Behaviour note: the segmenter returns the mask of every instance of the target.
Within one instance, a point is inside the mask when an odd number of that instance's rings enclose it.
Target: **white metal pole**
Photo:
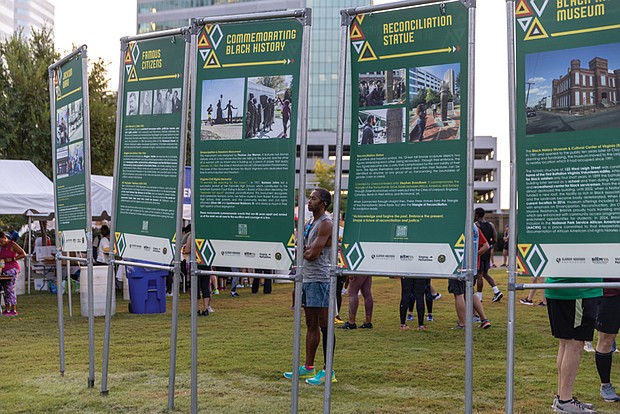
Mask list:
[[[57,297],[58,315],[59,343],[60,365],[60,370],[61,376],[64,376],[65,368],[64,333],[64,326],[62,280],[62,266],[61,262],[57,257],[61,255],[60,248],[60,240],[58,230],[58,219],[57,204],[54,202],[55,219],[55,242],[57,249],[55,264],[56,268]],[[55,114],[56,112],[54,80],[57,75],[56,69],[49,69],[50,112],[53,116],[50,116],[51,122],[51,132],[52,148],[56,147],[54,134],[56,130],[56,119]],[[53,182],[56,183],[57,175],[56,169],[53,169]],[[44,228],[40,228],[42,234],[47,230]]]
[[[181,236],[182,231],[184,190],[185,159],[187,139],[187,121],[188,101],[187,96],[189,84],[187,75],[189,74],[189,62],[191,51],[191,41],[189,29],[183,35],[185,43],[185,50],[182,94],[183,98],[182,103],[182,116],[180,132],[181,132],[179,153],[178,168],[179,174],[177,188],[178,199],[177,204],[176,240],[175,244],[174,267],[173,291],[172,319],[170,345],[170,362],[168,394],[168,410],[174,410],[174,400],[176,369],[178,322],[179,287],[182,239]]]
[[[124,54],[129,44],[123,39],[121,39],[119,81],[117,101],[117,114],[115,147],[114,166],[114,181],[112,197],[112,214],[110,226],[110,259],[108,264],[107,281],[106,304],[105,321],[102,368],[102,376],[101,395],[108,395],[109,393],[107,382],[108,376],[109,355],[111,328],[111,318],[112,300],[114,300],[114,280],[115,276],[114,267],[114,248],[116,244],[115,226],[116,226],[119,179],[121,140],[123,116],[124,90]]]
[[[510,164],[510,188],[509,235],[508,288],[507,346],[506,375],[506,413],[512,414],[514,407],[514,374],[516,315],[516,244],[517,208],[516,143],[516,96],[515,49],[514,0],[507,0],[506,4],[507,16],[507,36],[508,70],[509,122]]]
[[[474,291],[473,286],[477,268],[477,258],[474,254],[472,223],[473,218],[474,166],[474,155],[475,151],[474,140],[474,114],[475,92],[475,0],[469,0],[467,5],[468,9],[468,65],[467,110],[467,177],[465,235],[466,247],[466,291],[465,295],[466,311],[466,317],[465,324],[466,328],[465,349],[465,402],[464,413],[469,414],[473,413],[473,297]]]

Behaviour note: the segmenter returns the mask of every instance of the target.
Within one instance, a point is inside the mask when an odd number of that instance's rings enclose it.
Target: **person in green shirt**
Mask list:
[[[547,306],[552,335],[559,340],[559,345],[557,358],[558,384],[557,394],[554,399],[553,408],[555,412],[568,413],[596,413],[592,404],[584,403],[573,397],[573,389],[585,341],[591,341],[593,337],[598,299],[603,293],[601,288],[563,288],[561,289],[546,289]],[[603,279],[591,278],[558,278],[548,277],[546,283],[572,283],[599,282]]]

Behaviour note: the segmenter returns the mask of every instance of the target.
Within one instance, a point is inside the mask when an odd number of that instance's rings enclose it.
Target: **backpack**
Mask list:
[[[494,235],[494,228],[492,224],[492,223],[486,221],[477,222],[481,231],[487,240],[490,246],[491,246],[495,245],[497,241],[495,240]]]

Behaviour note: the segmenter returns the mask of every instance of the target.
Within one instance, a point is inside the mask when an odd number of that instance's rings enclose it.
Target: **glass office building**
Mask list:
[[[54,24],[54,7],[48,0],[0,0],[0,37],[11,36],[15,30],[22,28],[25,35],[27,35],[34,29],[40,30],[45,25],[53,30]]]
[[[340,50],[340,17],[339,13],[340,9],[370,4],[369,0],[169,0],[137,0],[137,33],[143,33],[180,27],[188,24],[192,17],[212,16],[296,9],[308,7],[313,9],[311,58],[310,62],[309,127],[310,131],[335,131],[337,119],[337,89],[339,74]]]
[[[308,141],[308,173],[314,172],[314,160],[318,159],[327,163],[334,163],[335,151],[338,103],[338,86],[340,54],[340,9],[369,5],[372,0],[137,0],[137,33],[143,33],[181,27],[189,24],[191,18],[299,9],[307,7],[312,9],[312,38],[310,63],[308,123],[309,128]],[[347,188],[349,163],[347,158],[343,163],[343,187]],[[345,155],[349,154],[349,132],[345,133]],[[349,117],[351,105],[347,105],[345,120]],[[309,186],[313,186],[312,175],[308,177]],[[347,84],[347,94],[350,94],[350,84]],[[345,121],[345,131],[348,130],[349,123]]]

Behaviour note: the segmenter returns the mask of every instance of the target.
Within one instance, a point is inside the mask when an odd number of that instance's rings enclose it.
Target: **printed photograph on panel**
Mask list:
[[[171,89],[172,93],[171,102],[172,100],[172,113],[180,113],[182,108],[181,97],[181,88],[175,88]]]
[[[83,139],[83,101],[80,97],[80,99],[73,102],[68,105],[69,109],[68,127],[69,131],[69,141],[71,142]]]
[[[57,179],[61,179],[65,178],[69,176],[69,150],[68,146],[64,146],[60,148],[57,148],[56,153],[56,169]]]
[[[151,115],[152,111],[152,107],[153,91],[151,90],[146,90],[144,91],[140,91],[140,102],[141,102],[139,111],[140,115]]]
[[[359,73],[358,88],[358,105],[360,108],[365,107],[373,107],[396,104],[405,104],[407,95],[407,69],[395,69],[382,71],[363,73]]]
[[[204,80],[202,86],[202,94],[201,133],[200,131],[201,140],[234,140],[243,138],[243,117],[245,78],[233,78],[229,79],[224,79]]]
[[[69,159],[68,172],[69,176],[71,176],[84,173],[84,149],[83,142],[77,142],[69,145]]]
[[[290,130],[293,99],[292,89],[293,85],[293,75],[277,75],[248,78],[246,94],[247,98],[245,110],[245,137],[252,139],[275,138],[288,138],[293,134]]]
[[[170,114],[172,113],[172,89],[160,89],[155,91],[155,98],[153,104],[153,115]]]
[[[138,115],[139,95],[140,94],[136,91],[132,91],[127,93],[127,95],[126,116],[131,116]]]
[[[56,145],[58,146],[63,145],[68,143],[69,139],[69,105],[66,105],[56,110]]]
[[[407,120],[405,107],[388,108],[369,110],[360,110],[358,116],[358,145],[381,144],[401,143],[406,142],[406,130]]]
[[[408,69],[409,91],[409,130],[408,142],[414,142],[449,140],[460,139],[460,110],[461,106],[460,87],[460,64],[451,64],[412,68]]]
[[[620,52],[620,43],[584,47],[528,54],[525,58],[525,67],[526,134],[530,135],[548,133],[614,128],[620,128]]]

